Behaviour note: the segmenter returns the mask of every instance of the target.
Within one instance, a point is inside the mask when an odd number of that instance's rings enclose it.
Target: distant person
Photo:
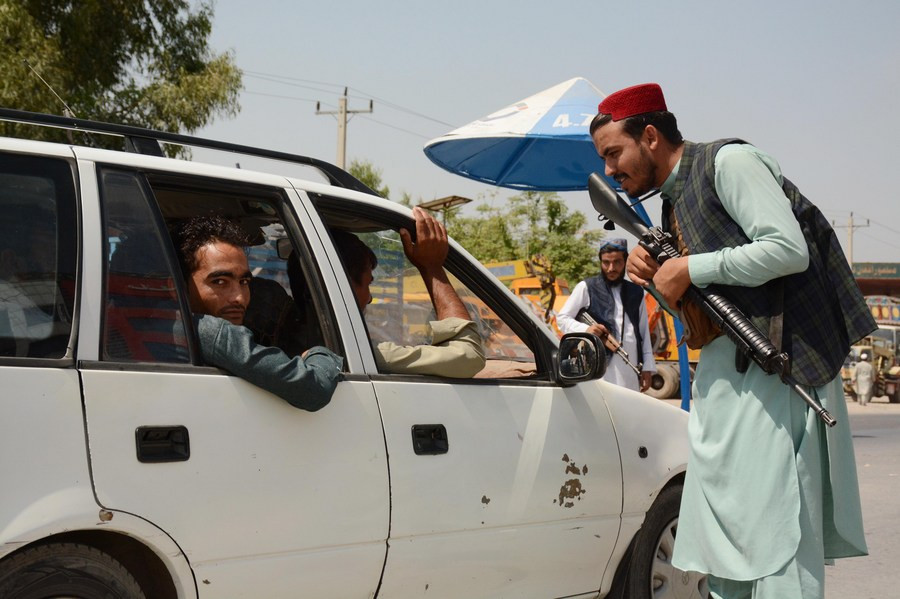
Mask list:
[[[680,255],[659,265],[644,247],[635,248],[628,258],[627,271],[633,283],[652,285],[668,306],[691,314],[694,310],[684,295],[689,286],[711,287],[735,304],[775,345],[791,355],[791,375],[837,419],[838,426],[828,429],[800,397],[776,375],[768,375],[712,324],[692,329],[707,334],[687,339],[690,347],[702,346],[693,386],[693,402],[688,430],[690,451],[672,561],[679,570],[707,573],[709,588],[714,598],[817,599],[824,597],[825,559],[867,554],[857,478],[840,370],[852,344],[876,328],[832,228],[818,209],[783,175],[776,159],[738,138],[700,144],[684,140],[657,84],[642,84],[606,96],[589,130],[608,177],[615,179],[632,199],[659,188],[663,200],[662,229],[671,234]]]
[[[866,406],[873,396],[874,390],[874,368],[869,359],[869,354],[863,351],[860,355],[860,361],[856,364],[851,377],[851,382],[853,383],[859,405]]]
[[[236,223],[218,216],[198,216],[179,223],[173,230],[172,236],[188,289],[191,310],[194,314],[203,358],[207,363],[221,368],[283,398],[293,406],[314,412],[329,403],[341,374],[343,359],[324,347],[312,347],[301,356],[291,357],[278,348],[265,346],[256,343],[250,330],[242,326],[249,302],[251,274],[245,250],[246,236]]]
[[[621,344],[630,361],[640,368],[640,376],[617,354],[608,349],[609,364],[603,378],[612,383],[638,391],[644,391],[649,388],[652,374],[656,372],[643,288],[625,279],[625,267],[628,251],[627,240],[621,238],[604,241],[599,250],[601,273],[578,283],[557,316],[557,323],[562,333],[581,332],[591,332],[607,342],[610,335]],[[586,311],[597,324],[587,325],[578,318],[582,311]]]
[[[402,346],[391,342],[383,342],[373,345],[375,360],[379,370],[391,373],[419,374],[458,378],[471,378],[485,367],[485,357],[480,335],[464,304],[450,282],[443,267],[449,248],[446,231],[441,223],[422,208],[412,209],[416,227],[416,241],[405,228],[399,231],[406,257],[420,272],[436,313],[437,320],[430,322],[432,339],[429,345]],[[359,307],[363,313],[372,299],[369,287],[373,281],[373,272],[377,265],[377,259],[373,251],[353,234],[335,229],[332,234],[345,267]]]

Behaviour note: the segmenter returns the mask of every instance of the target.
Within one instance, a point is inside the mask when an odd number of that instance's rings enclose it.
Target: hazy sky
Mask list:
[[[199,133],[207,137],[309,155],[335,162],[337,129],[335,117],[315,114],[315,101],[322,101],[322,110],[336,110],[338,96],[349,87],[349,109],[365,109],[373,98],[374,113],[354,115],[348,126],[347,158],[371,161],[380,170],[394,200],[407,191],[417,203],[453,194],[497,203],[515,192],[471,181],[440,169],[424,156],[424,142],[572,77],[585,77],[606,94],[631,84],[658,81],[685,137],[697,142],[739,136],[776,156],[786,174],[835,224],[847,226],[852,211],[855,224],[871,224],[854,232],[854,262],[900,262],[900,206],[894,180],[900,168],[898,157],[900,78],[900,3],[895,0],[840,2],[829,0],[729,2],[711,0],[590,2],[456,0],[452,2],[219,0],[215,6],[212,41],[215,51],[232,51],[245,76],[239,117],[217,122]],[[571,207],[594,217],[586,191],[562,194]],[[848,228],[836,229],[847,253]],[[647,203],[652,218],[658,220],[658,204]]]

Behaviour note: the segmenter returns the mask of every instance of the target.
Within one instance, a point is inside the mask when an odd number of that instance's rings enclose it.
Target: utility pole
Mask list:
[[[336,115],[338,124],[337,141],[337,164],[340,168],[345,169],[346,157],[346,134],[348,115],[352,115],[358,113],[369,113],[373,112],[373,102],[370,98],[369,108],[366,110],[347,110],[347,87],[345,87],[343,96],[339,97],[337,111],[320,111],[320,101],[316,105],[316,115]]]
[[[853,213],[851,210],[848,225],[836,225],[834,221],[831,222],[834,229],[843,228],[848,228],[848,261],[851,267],[853,266],[853,240],[854,230],[858,228],[862,228],[870,226],[869,219],[866,219],[866,224],[854,224]]]

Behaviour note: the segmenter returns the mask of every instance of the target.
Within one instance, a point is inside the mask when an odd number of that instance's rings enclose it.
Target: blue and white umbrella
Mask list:
[[[589,175],[593,172],[603,172],[604,164],[597,154],[589,133],[589,125],[605,95],[586,79],[578,77],[559,84],[448,133],[427,143],[424,150],[429,159],[445,170],[482,182],[515,189],[546,191],[570,191],[586,189]]]
[[[481,182],[521,190],[550,191],[573,191],[586,190],[590,173],[604,173],[604,163],[597,153],[589,133],[589,125],[605,95],[586,79],[578,77],[559,84],[513,104],[428,142],[423,149],[429,159],[446,170]],[[681,378],[682,408],[689,409],[690,383],[686,346],[679,347]],[[641,204],[634,207],[649,225],[650,220]],[[676,319],[677,336],[681,337],[681,323]],[[611,184],[618,189],[618,184],[610,179]]]

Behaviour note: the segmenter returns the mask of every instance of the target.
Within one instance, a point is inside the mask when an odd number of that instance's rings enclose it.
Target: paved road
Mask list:
[[[826,599],[881,599],[900,596],[900,492],[900,404],[889,404],[884,396],[863,407],[852,401],[848,402],[859,480],[864,520],[869,556],[865,557],[837,560],[835,566],[826,568]]]
[[[900,404],[890,404],[886,397],[879,397],[863,407],[848,399],[848,409],[857,465],[866,536],[869,552],[869,556],[837,560],[834,566],[826,567],[826,599],[892,599],[900,596]],[[673,405],[680,406],[680,400],[666,400]]]

